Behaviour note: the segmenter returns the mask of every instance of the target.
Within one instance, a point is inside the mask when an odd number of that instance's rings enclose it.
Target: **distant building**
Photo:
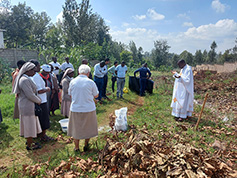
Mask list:
[[[3,32],[7,30],[0,29],[0,48],[5,48],[4,45],[4,41]]]

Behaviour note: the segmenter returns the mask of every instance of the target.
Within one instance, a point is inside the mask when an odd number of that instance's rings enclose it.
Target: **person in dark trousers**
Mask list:
[[[147,80],[148,79],[151,77],[151,73],[149,69],[147,67],[147,63],[143,64],[143,66],[135,71],[134,73],[134,77],[136,77],[136,73],[139,72],[140,74],[140,96],[145,96],[145,92]]]
[[[113,66],[108,69],[108,73],[109,71],[112,75],[112,79],[111,77],[112,83],[112,88],[113,94],[115,90],[114,89],[115,82],[117,81],[117,76],[115,72],[115,68],[117,67],[118,63],[119,62],[115,61]]]
[[[97,63],[94,67],[94,81],[96,84],[99,91],[99,96],[95,99],[97,100],[101,101],[100,102],[101,103],[102,96],[104,83],[104,76],[107,72],[107,68],[105,66],[105,62],[103,61],[99,62],[101,63]]]
[[[102,97],[106,99],[110,99],[106,96],[106,91],[108,80],[108,73],[106,73],[103,78],[104,78],[103,87],[102,93]],[[110,59],[108,58],[106,58],[105,61],[105,67],[107,71],[108,69],[107,65],[110,63]]]

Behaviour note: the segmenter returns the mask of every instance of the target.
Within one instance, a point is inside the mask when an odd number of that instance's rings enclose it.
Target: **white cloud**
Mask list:
[[[158,13],[153,9],[148,9],[147,13],[147,17],[148,16],[153,20],[162,20],[166,17],[163,15]]]
[[[199,26],[198,28],[193,27],[188,29],[185,33],[186,36],[191,37],[195,39],[199,39],[208,40],[215,39],[216,37],[220,37],[229,36],[232,34],[233,34],[237,35],[237,23],[234,22],[234,20],[226,19],[222,20],[220,20],[215,24],[211,24]]]
[[[172,48],[173,48],[172,51],[179,51],[181,52],[186,49],[187,50],[193,53],[198,49],[205,50],[203,49],[210,50],[210,46],[213,41],[216,41],[218,47],[217,50],[223,52],[227,49],[232,48],[234,45],[234,39],[236,38],[237,34],[237,24],[234,20],[228,19],[223,19],[214,24],[202,25],[196,28],[196,27],[189,28],[186,32],[175,35],[170,36],[168,41]]]
[[[136,15],[132,17],[136,20],[142,20],[146,19],[146,15]]]
[[[125,44],[129,44],[130,41],[134,41],[135,42],[137,47],[141,47],[140,46],[146,51],[150,51],[153,46],[154,42],[154,36],[155,38],[159,37],[159,35],[156,30],[149,30],[145,28],[126,28],[128,29],[117,31],[115,31],[111,30],[110,32],[111,36],[112,34],[113,40],[119,41]]]
[[[185,22],[184,21],[183,26],[189,27],[193,27],[193,24],[190,22]]]
[[[181,14],[178,14],[177,17],[179,18],[183,18],[189,20],[190,20],[190,17],[185,13]]]
[[[57,18],[56,22],[58,22],[60,20],[62,23],[63,19],[63,11],[62,11],[57,15],[56,20]]]
[[[220,0],[213,0],[211,5],[214,10],[219,13],[224,13],[225,11],[229,6],[221,3]]]
[[[234,20],[228,19],[224,19],[220,20],[214,24],[202,25],[198,27],[193,27],[189,28],[186,32],[174,33],[172,34],[160,35],[157,30],[151,30],[144,28],[127,28],[123,31],[119,30],[120,31],[111,30],[110,33],[114,40],[124,42],[122,43],[128,44],[132,39],[136,43],[137,47],[142,47],[146,51],[151,51],[154,47],[154,41],[162,39],[167,40],[169,45],[171,46],[170,51],[179,54],[185,50],[186,50],[194,54],[196,50],[210,50],[210,46],[213,41],[216,41],[217,45],[217,52],[223,52],[227,49],[234,47],[235,41],[237,34],[237,24]]]

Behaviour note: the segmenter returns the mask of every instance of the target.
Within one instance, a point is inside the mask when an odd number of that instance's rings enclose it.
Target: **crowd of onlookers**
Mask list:
[[[118,64],[117,60],[109,69],[108,67],[111,59],[107,58],[94,66],[94,74],[91,73],[91,69],[88,65],[88,60],[83,59],[78,69],[78,76],[74,77],[75,73],[73,65],[69,61],[68,57],[65,58],[65,62],[60,65],[57,61],[57,57],[52,57],[52,62],[42,65],[36,60],[31,60],[27,62],[20,60],[17,63],[17,67],[12,74],[12,91],[15,95],[14,118],[20,118],[20,135],[26,138],[26,150],[33,150],[41,148],[40,143],[35,142],[33,138],[39,138],[41,142],[55,141],[55,139],[47,135],[47,131],[50,127],[50,115],[55,115],[55,110],[59,109],[61,104],[61,114],[67,118],[69,116],[69,121],[67,134],[73,137],[75,146],[74,151],[79,152],[79,139],[85,139],[84,152],[89,149],[89,138],[99,135],[98,134],[96,111],[96,103],[102,103],[104,99],[111,100],[107,95],[106,91],[108,80],[108,73],[111,73],[112,88],[112,92],[115,92],[115,84],[117,81],[117,99],[122,99],[125,82],[125,76],[127,72],[127,67],[124,62]],[[145,63],[143,67],[134,72],[134,76],[139,71],[141,76],[147,78],[147,70],[150,78],[151,74]],[[0,122],[2,121],[1,110],[0,111]],[[145,71],[144,76],[142,76],[141,71]]]
[[[65,62],[61,65],[57,62],[57,58],[53,56],[52,62],[40,66],[40,63],[36,60],[31,60],[28,62],[21,60],[17,62],[17,67],[12,74],[12,91],[15,95],[14,118],[20,118],[20,135],[26,137],[26,150],[33,150],[41,148],[41,145],[32,139],[38,137],[42,143],[43,142],[54,140],[54,138],[48,136],[46,132],[50,127],[50,115],[55,115],[55,110],[60,109],[59,105],[61,102],[61,114],[66,117],[69,117],[68,135],[74,137],[75,151],[79,151],[79,139],[85,139],[85,144],[84,151],[88,150],[89,146],[89,139],[94,136],[98,135],[96,112],[96,107],[95,103],[99,102],[102,103],[102,98],[109,99],[106,94],[106,89],[108,81],[108,72],[112,73],[112,89],[114,93],[114,90],[115,81],[118,80],[118,85],[117,94],[118,98],[123,96],[123,90],[127,68],[123,61],[119,66],[116,61],[113,66],[108,69],[107,65],[111,62],[108,58],[100,62],[94,66],[94,77],[92,77],[91,70],[86,59],[83,59],[81,65],[78,70],[78,76],[74,79],[74,67],[69,61],[68,57],[65,58]]]
[[[84,151],[89,150],[89,142],[90,138],[97,136],[98,132],[96,110],[96,103],[102,103],[102,99],[112,100],[106,95],[106,91],[108,80],[108,72],[112,73],[112,91],[114,92],[115,83],[117,80],[117,99],[122,99],[127,69],[125,62],[119,64],[115,61],[113,66],[107,69],[111,59],[107,58],[94,66],[94,72],[92,78],[91,70],[86,59],[83,59],[78,69],[78,76],[74,78],[75,71],[73,66],[69,61],[69,57],[65,58],[65,62],[61,65],[57,62],[57,58],[53,56],[52,61],[48,64],[41,65],[37,60],[31,60],[27,62],[21,60],[16,63],[18,67],[12,74],[12,91],[15,95],[14,118],[20,118],[20,135],[26,137],[26,150],[33,150],[41,148],[41,145],[32,139],[38,137],[42,143],[55,140],[55,139],[47,135],[47,131],[50,127],[50,114],[55,115],[55,110],[60,109],[59,104],[61,101],[61,114],[69,119],[67,134],[73,137],[75,146],[74,151],[79,152],[79,140],[85,139]],[[188,117],[191,117],[193,110],[193,101],[194,97],[192,68],[184,60],[180,60],[177,64],[181,70],[179,74],[175,71],[172,71],[175,80],[171,106],[173,115],[177,121],[182,121]],[[151,73],[145,62],[142,67],[138,69],[133,73],[136,78],[136,73],[140,72],[140,96],[144,96],[146,87],[147,79],[151,77]],[[2,121],[1,109],[0,111],[0,124]]]

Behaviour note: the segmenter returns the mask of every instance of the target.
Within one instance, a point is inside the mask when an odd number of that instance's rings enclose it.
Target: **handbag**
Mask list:
[[[35,116],[36,116],[40,117],[42,113],[42,111],[41,107],[37,104],[35,102]]]

